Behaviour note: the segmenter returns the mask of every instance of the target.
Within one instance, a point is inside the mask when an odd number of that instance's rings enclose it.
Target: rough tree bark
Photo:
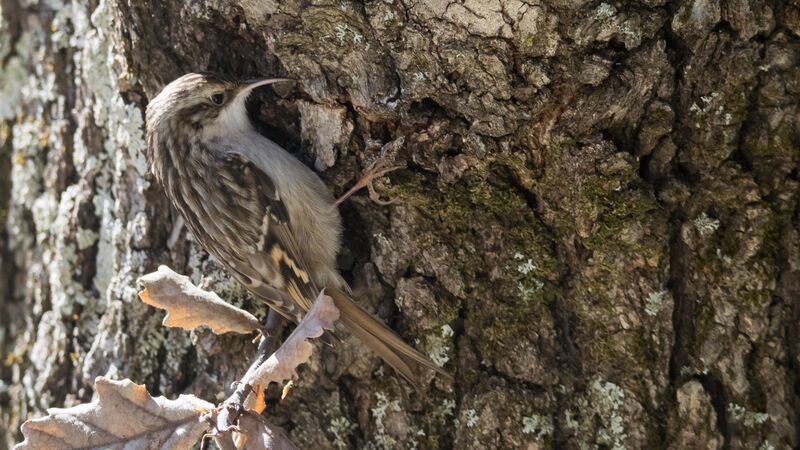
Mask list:
[[[360,196],[343,204],[347,244],[339,263],[364,304],[454,373],[455,385],[437,381],[416,393],[351,339],[336,348],[321,348],[287,399],[279,402],[274,388],[269,413],[304,448],[790,448],[800,446],[800,332],[800,247],[798,199],[800,148],[800,4],[795,0],[646,0],[614,3],[553,0],[381,0],[366,1],[178,0],[3,0],[0,39],[0,211],[4,223],[0,264],[0,449],[19,441],[20,422],[49,408],[89,401],[94,377],[129,378],[167,396],[190,391],[212,401],[223,398],[254,350],[246,339],[162,328],[162,313],[137,301],[135,279],[165,263],[229,300],[265,314],[184,232],[171,249],[166,245],[176,217],[145,171],[142,109],[161,86],[187,71],[210,69],[241,76],[280,75],[300,80],[292,92],[263,91],[252,103],[252,118],[272,137],[314,166],[337,194],[345,191],[386,144],[407,167],[381,180],[377,191],[395,203],[383,207]]]

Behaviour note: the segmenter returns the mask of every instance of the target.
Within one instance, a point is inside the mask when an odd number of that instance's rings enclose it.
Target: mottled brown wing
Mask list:
[[[240,212],[239,216],[250,216],[249,231],[258,217],[264,217],[256,245],[241,246],[230,264],[233,271],[254,294],[263,299],[285,317],[298,322],[309,308],[319,292],[299,251],[300,247],[293,233],[287,208],[281,199],[280,193],[269,176],[241,155],[231,155],[226,158],[225,172],[235,170],[237,177],[237,189],[256,194],[259,201],[250,203],[249,214]],[[332,297],[341,314],[340,319],[362,342],[378,354],[404,377],[416,385],[420,385],[422,370],[429,369],[448,375],[427,357],[404,342],[394,331],[360,307],[347,292],[332,287],[325,292]],[[333,336],[326,334],[328,343],[333,343]],[[251,208],[258,208],[258,214],[252,214]],[[255,241],[251,233],[250,242]]]
[[[244,156],[237,154],[225,155],[225,163],[240,174],[240,182],[255,185],[263,210],[263,218],[260,233],[260,239],[251,251],[238,254],[226,262],[238,279],[255,295],[265,301],[283,316],[297,323],[311,306],[319,291],[312,280],[307,266],[300,256],[299,247],[291,229],[289,214],[272,179]]]

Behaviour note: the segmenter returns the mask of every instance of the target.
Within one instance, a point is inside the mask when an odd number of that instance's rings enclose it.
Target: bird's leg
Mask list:
[[[223,403],[220,408],[216,420],[216,427],[219,432],[225,432],[229,431],[235,427],[240,415],[244,410],[244,405],[248,395],[252,391],[253,387],[239,382],[236,382],[233,394],[227,399]],[[278,338],[281,333],[285,324],[285,320],[274,310],[270,308],[255,357],[248,370],[247,373],[257,369],[277,348]]]
[[[374,180],[403,167],[404,166],[388,166],[383,157],[378,157],[367,169],[362,176],[351,188],[335,201],[334,207],[337,207],[356,192],[364,187],[368,188],[370,199],[379,204],[385,205],[393,203],[391,200],[385,201],[380,199],[380,194],[376,192],[373,184]]]
[[[251,364],[251,368],[257,368],[273,352],[277,349],[277,339],[283,330],[285,321],[281,315],[277,313],[274,309],[270,309],[267,316],[255,360]]]

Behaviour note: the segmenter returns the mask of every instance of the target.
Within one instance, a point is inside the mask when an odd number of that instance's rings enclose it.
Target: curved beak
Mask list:
[[[276,83],[281,82],[293,82],[296,80],[285,78],[264,78],[258,79],[248,80],[244,82],[242,87],[240,91],[235,95],[238,97],[242,96],[246,99],[250,94],[253,90],[259,87]]]

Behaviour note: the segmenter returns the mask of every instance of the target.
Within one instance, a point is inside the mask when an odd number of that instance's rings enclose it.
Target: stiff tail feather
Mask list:
[[[423,369],[432,370],[448,379],[453,378],[429,358],[407,344],[392,330],[377,319],[362,309],[348,294],[337,288],[326,288],[325,293],[331,297],[340,312],[340,319],[357,338],[380,356],[402,376],[417,387],[421,384],[421,373]]]

